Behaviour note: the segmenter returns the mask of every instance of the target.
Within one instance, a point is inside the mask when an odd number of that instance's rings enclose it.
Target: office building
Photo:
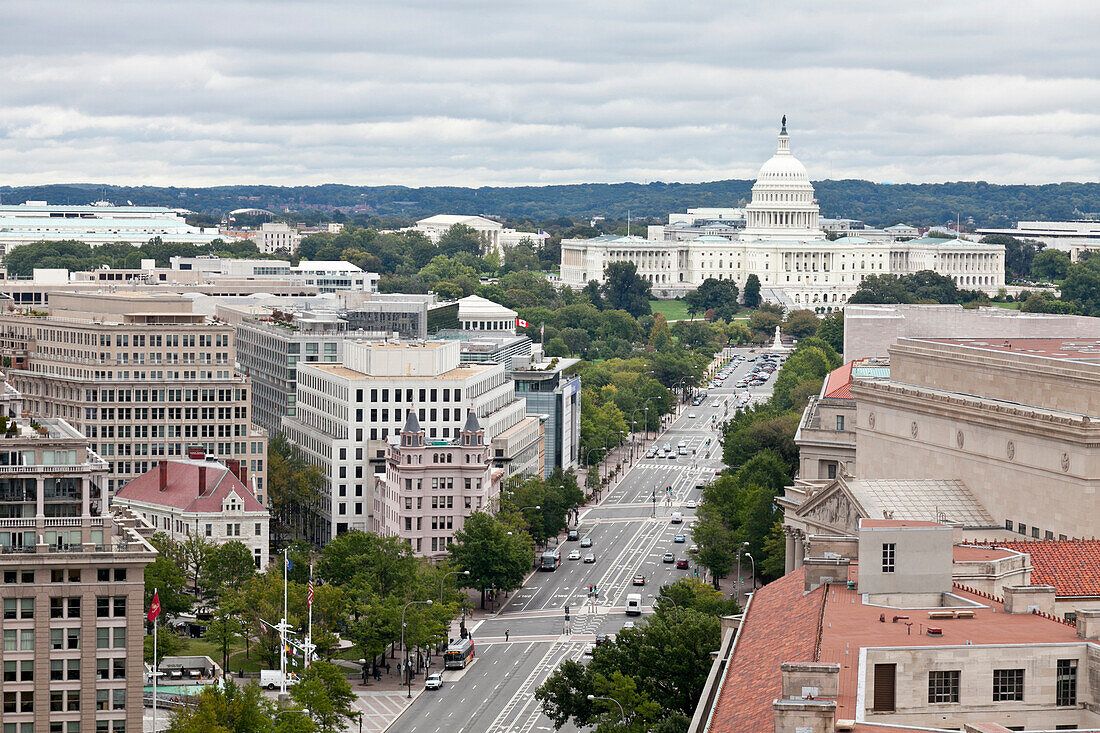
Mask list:
[[[347,290],[370,292],[377,292],[380,275],[376,273],[365,272],[356,265],[343,261],[314,261],[302,260],[298,265],[291,267],[291,275],[301,279],[306,286],[316,286],[319,293],[332,293]]]
[[[465,518],[475,511],[494,511],[498,508],[501,484],[505,471],[493,466],[485,434],[474,412],[469,412],[463,426],[451,440],[427,440],[415,412],[411,410],[406,413],[405,424],[389,447],[384,478],[379,479],[374,528],[381,536],[396,536],[407,542],[416,554],[436,559],[445,558],[456,533],[463,529]]]
[[[263,306],[227,306],[216,307],[216,314],[220,319],[232,324],[236,331],[237,363],[240,371],[252,380],[252,418],[254,423],[272,435],[282,430],[282,417],[296,414],[297,366],[299,362],[338,363],[345,342],[349,340],[384,340],[390,333],[383,331],[348,330],[349,323],[337,311],[309,310]]]
[[[184,218],[185,210],[161,207],[117,206],[104,202],[79,206],[50,205],[43,201],[29,201],[20,205],[0,205],[0,258],[15,246],[41,241],[75,241],[94,246],[123,243],[141,245],[157,237],[166,242],[205,245],[217,240],[230,238],[214,228],[201,228],[188,225]]]
[[[538,360],[515,359],[510,375],[515,384],[516,394],[525,400],[527,416],[544,416],[545,450],[543,475],[547,476],[556,468],[567,470],[578,465],[580,433],[581,393],[581,377],[574,372],[581,360],[569,358],[544,358],[541,354]]]
[[[966,308],[960,305],[911,305],[905,304],[871,305],[860,304],[846,307],[844,314],[844,359],[849,361],[888,356],[888,349],[901,338],[969,338],[986,340],[1032,338],[1100,339],[1100,318],[1058,314],[1030,313],[994,307]]]
[[[267,568],[269,547],[269,513],[249,488],[247,468],[233,458],[225,463],[206,457],[201,449],[192,449],[185,458],[162,461],[154,468],[132,480],[116,492],[111,501],[113,505],[127,508],[150,524],[152,528],[179,542],[184,542],[191,537],[200,537],[214,544],[238,540],[250,550],[257,568]]]
[[[435,294],[390,294],[370,293],[369,296],[352,298],[352,294],[344,294],[345,310],[342,315],[348,322],[349,329],[396,333],[402,339],[424,340],[443,329],[459,329],[458,301],[440,301]]]
[[[437,244],[446,232],[456,225],[464,226],[474,230],[483,242],[482,254],[493,252],[502,254],[504,248],[526,243],[536,248],[542,240],[548,236],[542,232],[521,232],[505,227],[499,222],[480,216],[440,214],[417,221],[409,230],[424,234],[433,244]]]
[[[904,275],[927,269],[952,278],[960,288],[980,290],[994,296],[1004,285],[1004,246],[960,240],[927,238],[902,241],[860,239],[858,232],[829,242],[820,226],[818,205],[805,167],[791,154],[789,137],[784,124],[775,155],[762,166],[752,190],[752,200],[744,209],[744,228],[733,218],[710,222],[704,217],[655,229],[649,237],[605,235],[589,239],[566,239],[561,242],[561,281],[578,290],[590,281],[603,282],[606,265],[621,261],[635,263],[639,275],[648,281],[656,298],[671,298],[690,292],[708,278],[733,280],[742,288],[750,275],[756,275],[766,292],[776,291],[776,298],[789,307],[828,313],[842,308],[866,276],[887,274]]]
[[[230,325],[217,323],[193,312],[191,299],[179,296],[53,293],[47,314],[11,313],[0,316],[0,355],[11,360],[10,380],[23,395],[25,408],[42,417],[65,419],[84,435],[109,465],[108,487],[112,492],[167,458],[184,456],[188,446],[200,445],[208,455],[237,460],[247,467],[258,494],[265,492],[267,434],[251,424],[251,380],[236,371],[236,334]]]
[[[981,235],[1006,235],[1021,239],[1036,241],[1050,248],[1064,251],[1070,254],[1073,261],[1078,261],[1082,252],[1100,249],[1100,219],[1081,219],[1066,221],[1020,221],[1015,228],[981,228],[976,231]]]
[[[522,401],[502,364],[461,364],[458,341],[431,341],[425,342],[345,343],[340,363],[298,363],[296,414],[283,419],[284,433],[302,450],[307,459],[324,469],[328,490],[313,529],[316,541],[328,541],[333,535],[352,529],[370,530],[375,472],[382,474],[391,437],[395,439],[413,410],[428,442],[456,439],[470,409],[476,414],[488,442],[526,419]]]
[[[954,544],[952,528],[936,522],[887,520],[862,519],[855,534],[837,538],[798,569],[753,593],[741,618],[727,619],[720,648],[689,729],[693,733],[865,733],[910,731],[987,733],[1023,730],[1098,729],[1095,687],[1088,682],[1100,671],[1100,609],[1094,599],[1076,610],[1075,623],[1053,615],[1054,588],[1030,583],[1018,552]],[[1013,580],[992,594],[970,587],[955,578],[984,563],[988,572],[1005,571]]]
[[[144,570],[157,553],[138,531],[139,521],[123,509],[108,508],[108,464],[89,448],[85,437],[63,420],[52,418],[2,420],[0,459],[0,585],[3,684],[0,717],[6,732],[103,731],[110,733],[136,733],[142,730],[144,607]]]
[[[286,253],[292,253],[296,251],[300,243],[301,237],[297,229],[284,222],[264,222],[259,230],[248,232],[249,238],[253,240],[260,252],[265,254]]]

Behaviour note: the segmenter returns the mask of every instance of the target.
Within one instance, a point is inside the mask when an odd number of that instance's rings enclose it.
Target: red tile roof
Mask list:
[[[823,587],[805,594],[803,570],[799,569],[759,589],[753,597],[739,632],[739,637],[728,666],[724,683],[717,700],[709,731],[713,733],[771,733],[774,728],[773,701],[781,696],[782,684],[780,665],[784,662],[813,661],[818,641],[820,616],[824,595]]]
[[[1089,540],[996,542],[996,546],[1030,554],[1033,569],[1031,580],[1032,585],[1052,585],[1056,590],[1056,595],[1064,597],[1081,596],[1100,596],[1100,540]]]
[[[849,362],[830,372],[826,379],[826,383],[824,391],[822,395],[822,399],[853,399],[850,390],[852,378],[852,370],[854,362]]]
[[[159,465],[131,481],[116,493],[116,498],[164,506],[187,512],[221,512],[224,500],[233,491],[242,500],[244,511],[265,511],[263,507],[248,488],[222,463],[214,461],[182,460],[168,462],[166,490],[160,491],[160,469]],[[205,468],[205,483],[200,493],[199,478],[201,468]]]
[[[811,661],[840,665],[836,719],[855,720],[860,649],[871,647],[926,647],[964,644],[1074,643],[1079,641],[1074,627],[1033,614],[1006,615],[1001,604],[956,588],[953,593],[978,603],[972,619],[946,619],[935,622],[944,632],[939,638],[920,634],[921,620],[927,621],[924,609],[906,611],[865,605],[859,592],[840,584],[822,586],[804,595],[804,576],[801,568],[759,590],[749,607],[716,704],[709,732],[718,733],[772,733],[774,727],[773,701],[781,696],[781,663]],[[910,616],[913,626],[889,621],[890,616],[899,612]],[[879,730],[872,726],[863,726],[860,731]],[[879,621],[884,612],[888,621]]]

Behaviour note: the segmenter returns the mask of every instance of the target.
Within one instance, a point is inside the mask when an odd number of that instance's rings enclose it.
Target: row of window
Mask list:
[[[435,403],[440,401],[461,403],[462,399],[461,389],[422,389],[418,390],[394,388],[393,393],[393,402],[421,403],[430,402]],[[384,402],[390,402],[390,389],[370,389],[370,403]],[[356,389],[356,402],[361,404],[364,400],[364,390]],[[414,400],[414,394],[419,398]]]
[[[992,674],[992,702],[1024,701],[1025,670],[1019,667],[1009,669],[993,669]],[[933,670],[928,673],[928,702],[932,704],[941,703],[959,703],[961,670]],[[1077,704],[1077,659],[1067,659],[1057,661],[1057,673],[1055,695],[1055,701],[1057,706],[1072,706]]]
[[[1033,525],[1030,529],[1030,536],[1036,539],[1041,538],[1050,541],[1054,540],[1055,536],[1053,532],[1048,530],[1041,530]],[[1005,528],[1009,531],[1015,531],[1022,535],[1027,536],[1029,532],[1026,524],[1022,522],[1015,523],[1015,530],[1013,521],[1005,519]],[[1061,534],[1057,536],[1060,541],[1067,541],[1067,535]]]
[[[126,726],[124,718],[115,720],[97,720],[95,724],[94,733],[126,733]],[[49,733],[81,733],[80,721],[50,721],[49,726]],[[2,733],[34,733],[34,722],[25,722],[19,723],[5,722],[2,729]],[[107,708],[99,708],[106,710]]]

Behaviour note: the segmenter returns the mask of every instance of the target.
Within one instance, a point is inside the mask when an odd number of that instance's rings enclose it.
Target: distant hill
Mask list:
[[[729,180],[695,184],[663,183],[638,184],[632,183],[478,188],[326,185],[290,187],[237,185],[204,188],[130,187],[78,184],[0,188],[0,201],[7,204],[39,199],[62,204],[83,204],[102,199],[114,202],[187,208],[198,213],[217,215],[239,208],[258,207],[278,212],[341,211],[348,216],[377,216],[415,219],[439,213],[491,214],[510,219],[525,217],[535,220],[601,215],[609,219],[625,219],[628,211],[636,218],[659,217],[691,207],[729,207],[750,199],[752,180]],[[980,182],[961,182],[940,184],[880,184],[858,180],[827,180],[814,183],[823,216],[861,219],[874,226],[886,226],[902,222],[914,225],[931,225],[971,217],[977,226],[1006,226],[1022,219],[1050,220],[1080,218],[1084,212],[1100,212],[1100,183],[1070,183],[1039,185],[997,185]]]

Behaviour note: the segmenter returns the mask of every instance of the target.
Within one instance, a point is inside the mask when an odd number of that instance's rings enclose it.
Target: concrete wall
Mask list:
[[[853,305],[845,307],[844,330],[844,361],[862,358],[887,355],[889,346],[902,337],[951,338],[1056,338],[1063,337],[1100,338],[1100,318],[1064,315],[1025,313],[997,308],[965,309],[957,305]]]
[[[1096,699],[1089,683],[1092,672],[1088,661],[1088,648],[1083,644],[1068,644],[993,646],[949,646],[897,649],[868,648],[860,672],[868,691],[873,690],[874,664],[896,664],[896,707],[893,713],[875,714],[869,697],[866,703],[866,721],[943,728],[959,728],[965,723],[996,721],[1006,726],[1024,726],[1028,729],[1051,730],[1057,725],[1073,724],[1094,726],[1100,721],[1100,716],[1081,708]],[[1056,708],[1056,672],[1058,659],[1078,659],[1078,707]],[[928,677],[931,670],[960,670],[959,703],[928,703]],[[1024,701],[993,701],[993,669],[1024,669]]]
[[[951,590],[953,529],[945,526],[909,527],[861,527],[859,534],[859,592],[870,594],[913,593],[943,593]],[[894,572],[883,572],[883,544],[894,544]]]

